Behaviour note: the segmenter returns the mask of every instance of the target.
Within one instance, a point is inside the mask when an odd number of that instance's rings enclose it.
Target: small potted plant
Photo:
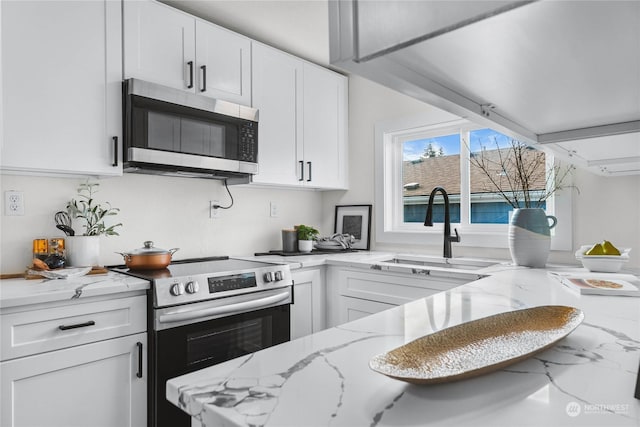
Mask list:
[[[301,252],[311,252],[313,247],[313,241],[316,240],[319,234],[319,231],[312,227],[304,225],[298,225],[296,228],[298,235],[298,250]]]
[[[88,182],[81,183],[77,191],[78,195],[78,199],[73,199],[67,203],[66,209],[72,219],[81,219],[84,223],[84,232],[80,235],[68,236],[66,245],[67,255],[67,261],[70,266],[94,266],[99,265],[99,236],[104,235],[108,236],[113,235],[120,235],[114,230],[118,227],[122,226],[122,223],[107,226],[104,221],[108,216],[115,216],[119,212],[118,208],[111,207],[110,203],[106,202],[104,204],[96,203],[94,195],[97,191],[98,183],[92,183]]]

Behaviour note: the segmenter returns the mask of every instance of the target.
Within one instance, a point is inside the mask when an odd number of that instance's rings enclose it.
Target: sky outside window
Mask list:
[[[403,160],[408,161],[412,161],[420,159],[424,154],[430,143],[433,148],[437,153],[441,147],[445,155],[452,155],[460,153],[460,134],[453,134],[430,138],[426,138],[408,141],[403,144]]]

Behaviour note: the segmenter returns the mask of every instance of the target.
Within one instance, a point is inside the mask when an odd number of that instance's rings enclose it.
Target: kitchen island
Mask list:
[[[170,380],[167,384],[167,398],[205,426],[365,426],[442,425],[504,426],[521,425],[621,425],[638,426],[640,422],[640,401],[633,397],[640,359],[640,298],[611,296],[582,296],[549,277],[545,269],[505,269],[489,277],[352,322]],[[582,309],[586,318],[575,331],[551,348],[528,359],[495,372],[462,381],[426,386],[414,385],[388,378],[369,369],[369,359],[422,336],[461,323],[496,314],[541,305],[567,305]]]

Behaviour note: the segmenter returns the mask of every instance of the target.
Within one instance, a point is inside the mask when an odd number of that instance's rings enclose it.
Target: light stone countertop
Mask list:
[[[99,296],[105,296],[119,294],[126,292],[134,292],[143,293],[151,286],[148,281],[110,271],[106,274],[94,275],[89,275],[67,279],[35,279],[31,280],[19,279],[6,279],[0,281],[0,309],[6,309],[34,304],[78,299]]]
[[[640,401],[633,398],[640,357],[640,298],[608,296],[581,296],[549,277],[544,269],[510,268],[503,266],[490,276],[465,285],[333,328],[170,380],[167,384],[167,399],[207,426],[340,426],[463,425],[475,426],[618,425],[638,426],[640,422]],[[514,365],[477,378],[431,386],[417,386],[388,378],[369,369],[370,357],[393,349],[426,334],[461,323],[495,314],[540,305],[566,305],[581,308],[586,318],[577,329],[550,349]],[[323,262],[356,265],[363,260],[327,259]]]

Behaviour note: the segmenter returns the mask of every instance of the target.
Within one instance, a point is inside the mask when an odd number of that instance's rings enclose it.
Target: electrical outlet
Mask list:
[[[210,214],[210,218],[214,219],[215,218],[219,218],[220,214],[221,208],[215,206],[219,206],[219,201],[217,200],[213,200],[211,201],[210,202],[210,211],[209,209]]]
[[[279,212],[278,205],[274,202],[270,202],[270,217],[277,217],[279,216]]]
[[[24,215],[24,197],[23,192],[19,191],[5,191],[5,215],[10,216],[20,216]]]

